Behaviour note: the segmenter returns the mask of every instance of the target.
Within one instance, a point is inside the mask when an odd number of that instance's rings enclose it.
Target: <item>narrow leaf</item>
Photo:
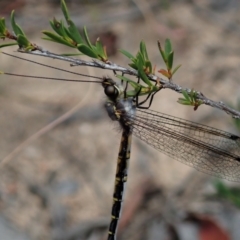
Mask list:
[[[11,14],[11,24],[14,32],[16,36],[20,34],[20,35],[25,36],[24,32],[23,31],[18,24],[16,24],[15,20],[14,11],[14,9]]]
[[[134,59],[134,56],[130,53],[122,49],[118,50],[124,55],[130,59],[130,60]]]
[[[186,100],[188,100],[190,103],[190,98],[188,92],[184,90],[183,89],[182,93]]]
[[[98,58],[98,56],[95,51],[94,51],[89,47],[88,46],[83,44],[78,44],[80,45],[77,45],[78,50],[84,54],[90,57],[94,58]]]
[[[144,71],[148,74],[152,73],[152,65],[150,61],[148,59],[145,64],[146,70]]]
[[[53,21],[50,21],[50,24],[54,31],[60,35],[61,37],[62,35],[62,33],[61,22],[59,21],[55,18],[53,18]]]
[[[179,98],[177,102],[183,105],[188,105],[192,106],[192,104],[184,99],[180,98]]]
[[[181,66],[181,64],[180,64],[176,66],[172,72],[172,74],[173,76],[176,72]]]
[[[142,66],[138,66],[138,72],[139,76],[148,86],[152,86],[152,83],[151,82],[143,70]]]
[[[64,0],[61,0],[61,8],[65,18],[67,22],[70,20],[70,16],[65,2]]]
[[[88,36],[87,30],[85,26],[84,26],[83,30],[85,41],[86,39],[86,42],[91,49],[92,47],[92,45]]]
[[[135,63],[131,63],[127,65],[129,65],[129,66],[136,70],[138,69],[138,67]]]
[[[51,32],[46,31],[42,31],[42,33],[49,37],[51,39],[46,38],[42,38],[44,39],[53,41],[58,43],[63,44],[70,47],[74,48],[77,47],[67,41],[61,37]]]
[[[76,42],[71,35],[69,31],[69,27],[67,28],[66,26],[62,26],[64,27],[64,32],[66,35],[64,37],[65,39],[71,42],[72,42],[73,46],[74,45],[78,44]]]
[[[191,92],[189,94],[190,101],[193,102],[196,100],[194,95],[194,91],[192,89]]]
[[[127,97],[135,97],[138,92],[139,92],[140,88],[142,89],[146,89],[147,88],[141,85],[142,84],[136,83],[136,82],[129,79],[125,77],[120,75],[116,75],[116,77],[117,77],[124,81],[129,83],[133,89],[134,90],[131,90],[127,91]],[[145,95],[149,93],[149,91],[145,92],[147,91],[143,92],[141,90],[140,95]]]
[[[63,39],[71,41],[71,37],[68,36],[71,34],[68,34],[68,30],[65,26],[63,20],[60,21],[59,30],[61,34],[59,35],[63,37]]]
[[[102,44],[98,38],[96,42],[96,47],[98,55],[105,59],[106,61],[107,58],[104,48]]]
[[[17,41],[19,46],[22,47],[26,48],[31,47],[31,44],[26,37],[22,35],[18,35],[17,37]]]
[[[166,39],[165,42],[165,55],[167,60],[170,53],[171,51],[172,53],[172,49],[171,42],[169,39]]]
[[[0,18],[0,34],[3,34],[4,37],[6,33],[6,31],[5,19],[4,18]]]
[[[140,51],[143,56],[144,59],[147,60],[148,60],[148,56],[145,43],[142,41],[140,43]]]
[[[136,56],[136,60],[138,61],[136,61],[139,67],[141,66],[142,68],[146,65],[145,64],[144,58],[141,52],[138,52]]]
[[[12,42],[14,43],[9,43],[1,44],[0,47],[1,48],[7,47],[15,45],[19,45],[18,44],[17,42]]]
[[[58,21],[55,17],[52,22],[51,20],[50,23],[50,24],[53,29],[59,36],[64,37],[67,35],[65,29],[64,24],[62,20],[60,21]]]
[[[135,90],[141,86],[141,85],[136,82],[132,80],[127,78],[127,77],[120,75],[116,75],[116,77],[124,81],[129,83]]]
[[[167,63],[168,67],[167,65],[169,71],[170,69],[171,71],[173,64],[174,52],[172,51],[171,51],[168,56]]]
[[[5,18],[3,17],[1,17],[0,20],[0,25],[4,27],[6,26],[5,22]]]
[[[158,47],[161,55],[164,62],[166,63],[167,59],[166,60],[166,56],[161,46],[161,44],[159,40],[158,43]]]
[[[68,20],[69,27],[68,29],[71,36],[74,41],[78,44],[84,43],[84,41],[80,34],[78,29],[72,20]]]

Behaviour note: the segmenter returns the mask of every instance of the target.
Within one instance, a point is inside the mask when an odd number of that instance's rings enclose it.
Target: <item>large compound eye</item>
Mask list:
[[[104,91],[107,96],[111,99],[116,99],[118,97],[119,93],[115,86],[109,85],[105,87]]]

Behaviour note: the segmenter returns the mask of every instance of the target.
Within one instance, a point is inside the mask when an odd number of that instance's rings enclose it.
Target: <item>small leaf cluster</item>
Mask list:
[[[14,45],[19,45],[20,48],[24,48],[26,51],[31,50],[32,50],[36,47],[32,44],[31,44],[21,27],[17,24],[15,20],[14,11],[12,11],[11,16],[11,23],[13,30],[14,34],[11,34],[9,30],[7,28],[5,23],[5,19],[3,18],[0,19],[0,38],[4,39],[7,38],[15,41],[13,42],[2,44],[0,46],[0,48],[6,47]]]
[[[165,42],[164,51],[163,48],[162,48],[160,43],[158,40],[158,46],[162,59],[163,59],[166,66],[166,69],[159,69],[161,70],[157,71],[166,77],[170,80],[172,79],[172,77],[181,66],[182,65],[178,65],[173,69],[174,51],[173,52],[171,41],[168,39],[166,39]]]
[[[137,70],[140,78],[145,82],[150,85],[150,81],[146,79],[148,74],[154,74],[155,70],[156,69],[151,66],[153,66],[151,62],[148,57],[147,51],[145,43],[142,40],[140,44],[140,49],[136,55],[137,56],[134,56],[130,53],[124,50],[120,50],[120,52],[131,60],[131,63],[129,63],[129,66]],[[157,71],[166,77],[170,80],[172,80],[172,77],[180,67],[182,65],[177,65],[173,70],[174,53],[170,39],[166,39],[165,42],[165,46],[164,50],[163,50],[159,41],[158,42],[158,47],[162,58],[167,68],[165,69],[159,69],[161,70]]]
[[[152,83],[149,79],[148,75],[150,74],[154,74],[155,69],[152,67],[152,63],[149,59],[146,46],[144,42],[142,41],[141,40],[138,53],[134,57],[132,54],[125,50],[121,49],[120,52],[132,61],[128,64],[129,66],[138,71],[138,77],[149,87],[145,87],[141,86],[141,90],[140,95],[155,91],[159,89],[159,85],[157,86]],[[138,83],[134,82],[134,84],[129,78],[128,81],[132,86],[135,89],[139,89]],[[122,78],[121,76],[118,76],[120,79],[126,81],[126,77]]]
[[[192,89],[190,93],[186,92],[188,91],[183,90],[182,93],[184,97],[185,98],[180,98],[178,99],[178,103],[185,105],[194,106],[194,110],[198,110],[197,109],[202,103],[202,101],[198,99],[197,98],[197,92],[193,90]]]
[[[94,45],[90,42],[86,28],[83,29],[83,34],[80,33],[77,27],[71,19],[68,9],[64,0],[61,0],[61,7],[65,20],[58,20],[55,18],[49,22],[53,31],[43,31],[44,37],[43,39],[64,45],[78,50],[82,54],[97,59],[106,63],[110,63],[107,56],[106,49],[102,44],[98,38]],[[137,94],[142,95],[156,92],[161,88],[160,79],[156,80],[153,84],[149,75],[156,73],[155,72],[155,68],[149,59],[145,43],[141,40],[139,50],[135,56],[124,50],[119,51],[130,60],[129,66],[137,71],[137,77],[145,83],[145,87],[138,82],[135,82],[123,76],[117,76],[123,81],[125,81],[133,87],[134,93],[129,93],[134,96]],[[18,44],[22,51],[27,51],[42,50],[37,45],[30,42],[21,28],[16,22],[14,16],[14,10],[11,15],[11,24],[13,29],[14,35],[11,35],[9,31],[6,28],[4,18],[0,19],[0,38],[6,38],[14,40],[16,42],[3,45],[0,46],[1,47]],[[162,58],[167,68],[158,71],[172,81],[173,74],[179,69],[180,65],[179,65],[173,69],[174,51],[173,51],[171,42],[168,38],[165,42],[165,46],[164,51],[158,41],[158,47]],[[199,101],[195,101],[189,94],[189,99],[181,100],[184,104],[190,105],[199,106]],[[67,54],[70,55],[77,55],[75,54]]]
[[[154,72],[153,71],[152,65],[148,57],[148,55],[145,43],[142,40],[140,44],[140,49],[138,53],[137,53],[135,58],[132,54],[125,50],[121,49],[120,52],[131,60],[131,63],[127,64],[131,67],[136,70],[140,69],[141,67],[146,74],[150,74]]]
[[[66,45],[66,46],[78,49],[81,53],[92,58],[98,59],[104,62],[108,61],[106,50],[103,46],[99,39],[97,39],[95,45],[91,44],[88,35],[86,28],[84,26],[83,33],[83,37],[80,33],[77,27],[72,20],[71,21],[70,15],[65,2],[64,0],[61,0],[61,8],[65,18],[67,24],[66,26],[63,20],[58,21],[58,20],[54,18],[50,23],[51,26],[54,31],[55,32],[47,31],[43,31],[43,34],[47,35],[43,39]]]

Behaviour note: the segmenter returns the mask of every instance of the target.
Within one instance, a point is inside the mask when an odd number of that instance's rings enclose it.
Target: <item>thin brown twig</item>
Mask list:
[[[86,61],[69,57],[64,56],[53,53],[50,52],[42,49],[41,51],[26,52],[20,50],[20,52],[40,56],[56,59],[68,62],[72,63],[71,64],[71,66],[86,66],[110,70],[116,72],[120,72],[125,75],[129,75],[133,76],[138,77],[138,72],[134,69],[125,68],[117,65],[117,64],[109,62],[110,63],[106,63],[95,60],[91,61]],[[214,101],[204,96],[201,92],[195,91],[196,93],[196,100],[199,100],[204,104],[223,111],[229,115],[236,119],[240,119],[240,112],[228,106],[221,101]],[[162,87],[166,89],[170,89],[178,93],[182,93],[183,91],[187,91],[189,94],[192,90],[193,89],[186,88],[174,83],[173,81],[169,81],[158,77],[158,76],[151,74],[147,76],[149,77],[149,79],[155,82],[158,81],[161,83]],[[41,49],[40,47],[37,49]]]

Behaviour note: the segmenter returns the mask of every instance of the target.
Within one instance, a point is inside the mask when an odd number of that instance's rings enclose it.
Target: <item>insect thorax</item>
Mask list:
[[[110,101],[110,100],[105,103],[105,107],[108,114],[110,118],[114,121],[118,121],[122,124],[120,125],[129,125],[129,119],[132,119],[135,114],[136,110],[136,107],[133,102],[132,98],[128,98],[126,99],[120,99],[115,102]]]

